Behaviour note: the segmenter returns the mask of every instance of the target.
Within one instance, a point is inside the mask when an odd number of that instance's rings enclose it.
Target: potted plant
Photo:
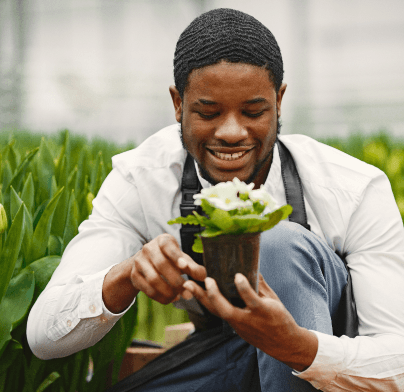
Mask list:
[[[168,222],[170,224],[185,224],[200,225],[206,228],[201,233],[197,234],[192,248],[194,252],[203,253],[204,264],[207,270],[207,275],[215,279],[222,294],[235,305],[240,306],[244,305],[234,284],[234,275],[239,272],[245,275],[254,289],[258,290],[259,250],[260,236],[261,232],[271,229],[283,219],[289,216],[293,209],[289,204],[278,208],[277,204],[261,184],[260,189],[254,189],[254,183],[247,184],[234,177],[233,181],[223,182],[209,188],[202,189],[201,193],[194,195],[194,204],[200,205],[205,216],[200,215],[196,211],[186,217],[179,217]]]

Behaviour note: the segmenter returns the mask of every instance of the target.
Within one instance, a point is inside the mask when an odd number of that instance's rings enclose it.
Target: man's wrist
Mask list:
[[[102,298],[105,306],[111,313],[118,314],[124,311],[128,307],[130,306],[139,291],[133,285],[130,278],[132,269],[130,259],[128,259],[119,264],[115,265],[107,274],[104,279],[102,290]]]
[[[291,356],[284,361],[281,361],[296,371],[301,372],[305,371],[313,362],[316,356],[318,348],[318,340],[316,334],[304,328],[299,327],[299,333],[297,338],[291,341]]]

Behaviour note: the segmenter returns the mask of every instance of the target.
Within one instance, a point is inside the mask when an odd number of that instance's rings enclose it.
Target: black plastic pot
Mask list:
[[[259,255],[260,237],[260,232],[257,233],[249,233],[236,235],[228,234],[209,238],[205,237],[201,237],[204,251],[203,254],[204,264],[207,270],[207,275],[215,279],[221,292],[234,306],[245,307],[244,301],[241,300],[234,282],[235,273],[241,273],[246,276],[252,287],[258,292]]]

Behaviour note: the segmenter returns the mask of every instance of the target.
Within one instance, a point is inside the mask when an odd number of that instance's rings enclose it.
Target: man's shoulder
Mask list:
[[[112,158],[113,168],[118,170],[125,175],[137,169],[150,169],[148,170],[167,168],[171,167],[177,163],[182,165],[185,158],[186,154],[181,141],[178,123],[164,128],[152,135],[134,149],[125,152],[117,155]]]
[[[332,187],[337,187],[348,191],[361,193],[366,186],[375,178],[385,174],[377,168],[347,154],[337,149],[315,140],[307,136],[295,134],[297,135],[284,135],[280,137],[282,141],[290,151],[296,163],[300,176],[305,180],[321,186]]]

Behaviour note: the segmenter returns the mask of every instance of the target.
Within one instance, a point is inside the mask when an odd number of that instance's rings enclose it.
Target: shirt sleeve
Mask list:
[[[359,336],[355,338],[329,336],[315,331],[319,345],[317,355],[311,366],[302,373],[294,372],[297,376],[310,382],[314,387],[323,391],[404,391],[404,236],[403,223],[392,193],[388,178],[381,174],[369,183],[358,206],[348,225],[345,247],[347,254],[346,259],[352,276],[353,288],[359,319]]]
[[[115,168],[107,177],[93,203],[93,211],[90,217],[80,225],[78,234],[68,245],[59,264],[46,288],[41,294],[32,308],[28,319],[27,330],[28,342],[34,354],[41,359],[47,359],[63,357],[91,346],[101,339],[130,307],[120,314],[112,314],[105,306],[102,299],[102,289],[104,277],[113,266],[125,260],[137,252],[146,241],[147,229],[136,187],[124,178]]]

